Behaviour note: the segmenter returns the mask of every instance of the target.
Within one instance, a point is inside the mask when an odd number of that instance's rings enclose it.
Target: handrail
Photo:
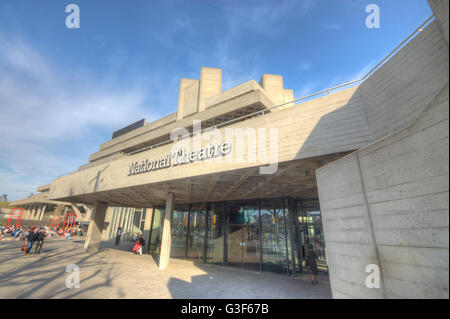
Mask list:
[[[380,67],[396,52],[413,37],[416,33],[421,32],[423,27],[436,16],[432,15],[427,19],[417,28],[404,40],[398,45],[376,65],[363,76],[359,79],[348,82],[329,88],[295,99],[289,102],[286,102],[264,110],[257,111],[253,113],[247,114],[237,118],[232,119],[228,121],[205,128],[200,130],[200,132],[204,132],[206,130],[221,127],[248,117],[251,117],[259,114],[262,115],[269,111],[280,107],[286,105],[315,96],[341,88],[353,84],[364,81],[370,75]],[[128,153],[125,155],[131,155],[145,151],[166,144],[173,140],[167,140],[162,142],[155,144],[145,148]],[[191,133],[181,136],[181,140],[182,139],[189,137],[195,133],[199,132],[191,132]]]
[[[370,70],[362,77],[359,79],[348,82],[331,88],[325,89],[321,91],[314,93],[308,95],[294,100],[274,107],[275,108],[301,100],[317,95],[327,92],[332,91],[338,88],[359,82],[364,80],[372,73],[381,66],[385,62],[407,42],[417,33],[423,31],[423,27],[436,16],[432,15],[428,18],[417,28],[404,40],[398,45],[384,58],[375,66]]]

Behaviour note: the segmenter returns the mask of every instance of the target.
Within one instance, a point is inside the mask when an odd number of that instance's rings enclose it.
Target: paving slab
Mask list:
[[[164,270],[159,270],[153,257],[149,255],[136,255],[131,252],[102,247],[100,252],[91,255],[83,250],[83,239],[50,239],[45,242],[40,255],[31,254],[26,257],[20,250],[22,241],[0,241],[0,298],[54,298],[58,299],[77,298],[100,299],[119,298],[179,298],[183,299],[198,298],[202,299],[217,298],[243,298],[247,299],[274,298],[304,299],[309,298],[331,298],[331,290],[327,276],[320,276],[320,284],[312,286],[308,274],[293,278],[285,275],[267,272],[257,272],[226,266],[195,263],[191,260],[171,259],[168,267]],[[73,264],[79,266],[80,288],[66,288],[66,280],[72,273],[66,271],[66,267]]]

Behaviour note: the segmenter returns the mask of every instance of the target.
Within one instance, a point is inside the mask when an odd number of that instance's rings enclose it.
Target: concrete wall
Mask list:
[[[443,39],[438,22],[435,20],[365,81],[360,86],[358,92],[363,98],[369,126],[374,139],[382,138],[395,133],[411,125],[420,115],[428,104],[432,101],[448,80],[449,73],[448,56],[448,46]]]
[[[411,127],[362,149],[317,170],[317,178],[329,264],[333,297],[390,298],[449,298],[449,184],[449,158],[448,83],[417,121]],[[379,290],[365,288],[365,266],[374,263],[380,265],[382,273],[382,286]]]
[[[448,42],[440,26],[448,24],[448,3],[431,0],[437,19],[410,42],[360,86],[357,93],[363,100],[371,133],[375,139],[381,139],[317,170],[316,174],[328,257],[331,285],[334,298],[449,298],[449,123]],[[380,268],[381,288],[367,288],[365,282],[368,275],[365,271],[368,264],[377,264]],[[446,7],[446,13],[435,12],[437,8]],[[439,20],[446,16],[447,21]]]
[[[281,110],[234,124],[229,127],[246,129],[263,128],[269,129],[275,127],[278,131],[278,162],[283,162],[348,151],[353,151],[372,142],[365,116],[361,98],[355,95],[356,88],[350,88],[297,106]],[[50,193],[50,198],[64,198],[69,196],[116,189],[132,186],[149,184],[214,173],[230,171],[242,168],[264,165],[270,161],[268,156],[267,161],[241,162],[237,160],[241,154],[236,148],[228,155],[236,160],[228,162],[212,162],[206,165],[202,162],[191,163],[183,166],[176,166],[147,173],[128,176],[130,162],[157,159],[169,153],[173,145],[169,144],[150,150],[117,159],[107,164],[85,169],[72,174],[61,177],[53,181]],[[244,150],[244,154],[254,150],[258,145],[253,144]],[[222,137],[226,138],[225,130],[227,126],[219,129]],[[210,141],[203,140],[202,146],[208,145]],[[236,146],[236,137],[229,142]],[[262,92],[257,90],[250,94],[258,95]],[[231,101],[239,105],[238,97]],[[267,150],[270,146],[270,139],[267,137]],[[194,144],[190,137],[190,145]],[[246,94],[239,98],[246,98]]]
[[[252,80],[230,89],[225,92],[221,92],[222,74],[222,69],[202,67],[200,80],[192,79],[181,79],[180,86],[177,112],[101,144],[99,152],[90,155],[89,159],[91,163],[80,166],[81,170],[100,163],[113,160],[117,157],[124,156],[121,152],[128,148],[153,139],[164,137],[176,128],[192,126],[192,119],[206,120],[222,116],[227,113],[234,111],[232,99],[236,100],[241,108],[248,106],[242,103],[241,95],[254,91],[258,91],[264,96],[262,105],[268,108],[278,105],[284,104],[280,109],[286,108],[295,105],[291,102],[294,98],[293,90],[283,89],[283,76],[264,74],[260,82],[263,88]]]
[[[175,122],[177,119],[177,113],[175,112],[157,120],[150,123],[148,123],[144,126],[139,128],[113,139],[101,144],[99,149],[102,151],[107,149],[114,145],[121,143],[132,138],[166,125]]]
[[[441,32],[447,43],[448,46],[449,42],[449,1],[447,0],[428,0],[429,3],[434,13],[437,18],[441,31]]]

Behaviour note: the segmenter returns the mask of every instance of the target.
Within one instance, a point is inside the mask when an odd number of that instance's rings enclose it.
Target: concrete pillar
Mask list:
[[[106,203],[100,202],[96,202],[93,209],[92,216],[89,227],[84,246],[84,249],[92,253],[99,251],[100,247],[101,239],[104,226],[104,222],[108,206]]]
[[[42,207],[41,206],[37,206],[36,209],[35,216],[36,214],[35,219],[35,220],[39,221],[40,219],[41,211]]]
[[[24,206],[24,210],[23,212],[22,219],[25,220],[29,219],[28,214],[29,216],[28,207],[26,206]]]
[[[48,205],[44,205],[42,208],[40,219],[42,221],[44,218],[45,213],[47,206]]]
[[[36,220],[40,220],[42,210],[42,206],[38,206],[36,210]]]
[[[146,208],[146,214],[144,222],[144,226],[143,235],[144,238],[146,243],[144,252],[145,251],[148,252],[148,247],[150,240],[149,235],[150,237],[151,227],[153,225],[151,225],[153,214],[154,208],[152,207],[150,208]]]
[[[32,220],[33,218],[33,208],[34,207],[30,206],[28,208],[28,218],[26,219]]]
[[[159,261],[159,269],[165,269],[169,263],[171,244],[171,225],[172,219],[175,200],[175,197],[173,193],[169,193],[166,201],[165,214],[163,225],[162,239],[160,256]]]

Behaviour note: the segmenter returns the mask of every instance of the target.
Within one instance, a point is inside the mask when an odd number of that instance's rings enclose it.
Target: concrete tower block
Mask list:
[[[438,22],[441,32],[445,39],[447,43],[448,46],[449,42],[449,1],[447,0],[428,0],[430,6]]]
[[[217,95],[221,93],[222,74],[222,70],[218,68],[213,68],[203,67],[201,70],[201,74],[199,92],[198,112],[205,111],[205,102],[207,98]]]
[[[178,102],[177,119],[178,120],[183,118],[198,111],[198,104],[199,84],[199,80],[191,79],[181,79],[180,83],[179,98]]]
[[[283,90],[284,94],[284,103],[288,103],[279,108],[282,109],[284,109],[289,107],[294,106],[294,102],[292,102],[294,99],[294,91],[289,89],[285,89]],[[292,103],[289,103],[290,102]]]
[[[285,99],[284,94],[283,81],[283,77],[279,75],[263,74],[259,83],[262,87],[268,96],[272,101],[276,105],[280,105],[284,103]]]

